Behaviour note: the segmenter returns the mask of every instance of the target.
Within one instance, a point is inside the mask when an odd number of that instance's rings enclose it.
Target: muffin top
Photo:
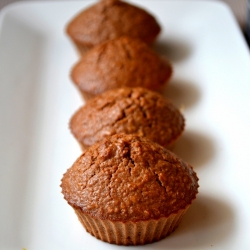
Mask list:
[[[148,44],[152,43],[160,32],[160,27],[154,17],[145,10],[122,1],[114,0],[103,0],[88,8],[79,13],[67,26],[67,33],[75,42],[90,48],[105,41],[125,35],[140,39],[141,40]]]
[[[107,138],[89,148],[79,157],[70,169],[63,175],[61,187],[64,197],[72,207],[78,208],[94,217],[114,221],[137,221],[162,218],[186,208],[195,199],[198,192],[198,179],[191,166],[184,162],[171,152],[157,144],[145,138],[133,135],[118,134]]]
[[[145,137],[160,144],[165,147],[168,147],[180,136],[184,129],[184,118],[177,108],[175,108],[171,102],[159,94],[155,92],[142,88],[130,88],[126,87],[107,91],[95,97],[89,101],[74,114],[70,122],[70,129],[78,141],[86,147],[90,146],[96,142],[102,140],[104,137],[119,133],[134,134]]]
[[[89,94],[96,95],[110,89],[127,86],[130,87],[142,87],[157,91],[158,90],[162,89],[165,84],[170,78],[172,74],[172,68],[169,62],[163,59],[152,50],[145,44],[139,40],[128,37],[120,37],[95,47],[86,53],[81,59],[73,68],[71,73],[71,77],[74,83],[84,92]]]

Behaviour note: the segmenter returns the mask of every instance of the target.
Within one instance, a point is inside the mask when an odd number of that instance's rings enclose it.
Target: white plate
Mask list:
[[[64,32],[65,23],[78,11],[91,3],[90,1],[78,2],[56,2],[18,3],[7,7],[1,13],[0,54],[0,110],[1,114],[0,165],[0,248],[5,250],[26,248],[27,250],[102,249],[128,249],[124,247],[112,245],[97,240],[84,231],[71,208],[62,197],[59,185],[62,175],[80,154],[80,149],[68,130],[68,122],[72,114],[82,103],[78,93],[69,79],[69,71],[77,59],[77,53]],[[168,56],[174,65],[174,77],[166,93],[178,107],[184,107],[184,114],[186,118],[186,131],[174,150],[184,159],[193,164],[200,178],[200,193],[177,230],[167,238],[157,243],[129,248],[134,249],[250,249],[250,206],[249,195],[250,155],[249,151],[250,133],[250,116],[249,107],[250,85],[250,58],[247,46],[229,8],[222,3],[205,1],[142,1],[138,0],[134,2],[143,6],[156,15],[163,28],[156,47],[160,53]]]

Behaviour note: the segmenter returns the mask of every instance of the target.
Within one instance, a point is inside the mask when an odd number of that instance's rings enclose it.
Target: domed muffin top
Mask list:
[[[139,136],[131,135],[118,134],[107,138],[91,147],[82,154],[68,171],[64,174],[61,186],[64,197],[71,206],[78,208],[94,217],[114,221],[137,221],[162,218],[167,217],[171,214],[175,213],[191,204],[198,192],[198,179],[191,166],[184,162],[175,155],[157,144]]]
[[[119,133],[131,134],[135,134],[146,137],[151,140],[156,142],[169,149],[175,141],[182,133],[184,129],[184,118],[177,108],[168,100],[158,93],[142,88],[137,88],[120,88],[107,91],[91,99],[72,116],[70,123],[70,127],[71,131],[78,141],[86,148],[108,136]]]
[[[140,39],[141,40],[148,44],[152,43],[160,32],[160,27],[155,18],[146,11],[138,7],[122,1],[114,0],[105,0],[97,2],[97,3],[82,11],[76,16],[72,20],[67,27],[67,32],[71,39],[77,43],[86,46],[90,48],[105,41],[125,35]]]
[[[138,40],[127,37],[120,37],[95,47],[84,55],[81,59],[73,68],[71,74],[71,78],[80,90],[89,94],[96,95],[110,89],[127,86],[130,87],[142,87],[156,91],[161,90],[172,75],[172,66],[168,61],[163,59],[145,44]]]

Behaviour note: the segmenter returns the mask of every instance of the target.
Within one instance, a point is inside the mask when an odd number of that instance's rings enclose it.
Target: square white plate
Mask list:
[[[59,185],[62,176],[80,154],[80,150],[68,128],[68,122],[71,116],[83,102],[69,78],[70,69],[78,58],[75,49],[64,32],[65,25],[76,12],[92,3],[93,1],[71,2],[55,2],[17,3],[2,10],[0,22],[0,111],[1,118],[0,129],[0,249],[7,250],[27,248],[27,250],[102,249],[111,250],[128,248],[101,242],[85,232],[74,213],[63,198]],[[250,202],[249,195],[250,155],[249,151],[250,133],[250,113],[249,109],[250,83],[250,60],[249,51],[238,26],[229,8],[222,3],[206,1],[147,1],[137,0],[133,2],[149,10],[157,17],[163,29],[157,43],[156,48],[160,53],[169,57],[174,67],[174,76],[166,92],[166,96],[172,99],[177,106],[184,108],[183,113],[186,119],[186,130],[174,151],[185,160],[193,165],[200,179],[200,193],[176,231],[165,239],[156,243],[129,249],[250,249]]]

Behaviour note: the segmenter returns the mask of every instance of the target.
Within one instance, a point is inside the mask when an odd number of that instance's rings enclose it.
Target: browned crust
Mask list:
[[[161,91],[171,78],[173,71],[171,64],[168,60],[162,58],[142,42],[128,37],[120,37],[100,45],[87,52],[73,68],[71,72],[71,78],[81,92],[91,95],[96,95],[110,89],[122,87],[142,87],[156,91]]]
[[[104,0],[105,1],[100,1],[86,9],[85,9],[72,19],[68,25],[66,30],[71,39],[79,45],[86,47],[92,47],[105,41],[125,35],[140,39],[148,44],[152,43],[160,32],[160,27],[155,18],[146,11],[140,8],[122,1]]]
[[[164,217],[168,218],[171,214],[175,214],[184,209],[193,202],[198,192],[198,178],[192,167],[183,161],[175,155],[157,144],[150,141],[144,138],[133,135],[118,134],[110,137],[94,145],[84,152],[83,154],[64,175],[61,186],[64,197],[73,208],[80,209],[82,213],[87,214],[94,218],[105,220],[128,222],[130,221],[135,222],[153,220],[157,220]]]
[[[118,88],[103,93],[90,100],[73,115],[70,122],[70,130],[78,141],[86,148],[108,136],[119,133],[134,134],[146,137],[151,140],[156,142],[169,149],[181,135],[184,129],[185,123],[184,118],[178,109],[168,100],[159,94],[155,92],[142,88]]]

